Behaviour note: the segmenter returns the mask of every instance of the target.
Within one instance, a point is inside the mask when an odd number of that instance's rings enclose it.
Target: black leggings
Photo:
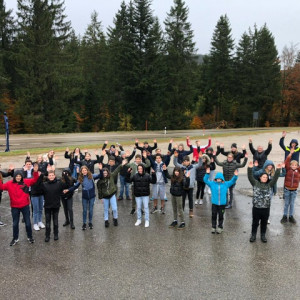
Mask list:
[[[252,214],[253,212],[252,230],[252,234],[256,235],[259,224],[260,223],[261,234],[265,234],[266,232],[267,226],[267,222],[269,218],[270,210],[270,208],[259,208],[253,207]]]
[[[217,215],[218,217],[218,226],[219,228],[223,228],[223,224],[225,209],[225,205],[218,205],[212,204],[212,227],[215,228],[217,227]]]
[[[200,195],[200,199],[203,199],[204,196],[204,192],[206,184],[204,182],[198,181],[197,182],[197,188],[196,195],[196,199],[199,199],[199,195]]]
[[[189,202],[189,209],[192,210],[193,208],[193,188],[189,188],[188,190],[184,190],[183,193],[182,197],[183,203],[182,208],[183,206],[183,210],[184,210],[185,204],[186,196],[188,196]]]
[[[71,199],[65,199],[61,198],[62,203],[63,205],[65,217],[66,221],[71,223],[72,225],[73,223],[73,197],[69,198]]]

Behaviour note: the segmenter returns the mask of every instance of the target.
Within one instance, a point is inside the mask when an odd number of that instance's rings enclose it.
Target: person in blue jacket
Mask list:
[[[299,164],[299,155],[300,149],[298,146],[298,140],[296,139],[292,139],[290,142],[289,146],[285,146],[284,144],[284,140],[286,136],[286,131],[283,131],[282,136],[279,142],[280,147],[284,150],[285,154],[285,161],[290,152],[291,148],[295,149],[294,150],[294,152],[292,155],[291,160],[296,160]]]
[[[223,232],[223,224],[225,208],[227,200],[226,197],[228,188],[235,184],[238,178],[238,171],[236,170],[234,171],[234,175],[230,181],[225,181],[223,174],[219,172],[216,175],[214,180],[212,181],[209,180],[210,168],[206,168],[206,173],[203,180],[209,186],[211,190],[212,214],[212,228],[211,232],[214,234],[217,233],[219,234]],[[217,226],[217,215],[218,217],[218,229]]]

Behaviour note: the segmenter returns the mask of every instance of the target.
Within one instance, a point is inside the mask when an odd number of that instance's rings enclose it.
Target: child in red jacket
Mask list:
[[[15,171],[14,173],[13,180],[3,183],[0,177],[0,190],[7,190],[10,197],[11,210],[13,221],[13,238],[10,244],[11,247],[16,244],[19,240],[19,223],[20,213],[22,212],[25,223],[28,240],[30,243],[34,243],[34,240],[32,236],[32,230],[30,218],[30,210],[29,206],[30,202],[29,193],[29,187],[36,183],[39,177],[38,169],[38,165],[35,163],[33,177],[32,179],[24,179],[21,171]]]

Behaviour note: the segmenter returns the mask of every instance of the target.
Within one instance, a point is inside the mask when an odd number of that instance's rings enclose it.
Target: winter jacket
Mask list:
[[[272,149],[272,144],[270,143],[268,144],[268,148],[260,153],[256,150],[253,148],[253,144],[251,143],[249,143],[249,147],[251,152],[253,155],[253,161],[258,161],[258,167],[261,168],[263,167],[264,163],[267,159],[267,157],[270,153]]]
[[[299,156],[300,148],[298,146],[298,140],[296,139],[292,139],[289,145],[290,146],[285,146],[284,143],[284,138],[283,136],[280,140],[279,144],[282,149],[284,150],[285,154],[285,160],[290,153],[291,145],[292,143],[296,143],[296,146],[293,154],[291,160],[296,160],[299,164]]]
[[[210,159],[208,155],[207,154],[203,154],[202,158],[200,159],[206,158],[207,164],[203,165],[202,163],[202,166],[196,169],[196,181],[199,182],[203,182],[203,179],[206,173],[206,168],[209,168],[210,166]]]
[[[183,160],[184,157],[190,155],[192,152],[193,154],[193,148],[194,147],[190,146],[190,150],[188,151],[184,150],[178,151],[180,150],[176,150],[178,153],[178,158],[177,160],[179,164],[182,164]]]
[[[210,150],[213,152],[213,149],[210,147],[206,149],[206,156],[207,154],[209,157],[211,161],[211,158],[213,158],[213,153],[208,153],[207,151]],[[216,169],[216,165],[214,161],[214,160],[210,162],[210,170],[212,171]],[[216,154],[217,157],[218,153],[218,151]]]
[[[63,190],[67,188],[69,186],[56,178],[53,178],[55,179],[51,181],[49,180],[47,181],[42,184],[42,189],[44,197],[44,208],[58,208],[61,206],[60,203],[61,195]]]
[[[175,179],[172,183],[172,179],[174,175],[170,176],[168,172],[168,170],[164,170],[165,176],[170,179],[171,179],[171,183],[170,190],[171,195],[176,196],[178,197],[183,195],[184,190],[189,188],[190,180],[190,178],[185,176],[183,176],[183,180],[180,182],[179,182],[176,180]]]
[[[271,204],[272,189],[273,187],[276,183],[278,179],[281,170],[280,169],[276,169],[274,176],[270,181],[266,183],[262,183],[254,178],[253,175],[253,169],[248,167],[247,172],[248,174],[248,178],[250,182],[253,187],[253,206],[257,208],[269,208]]]
[[[97,174],[92,174],[94,178],[90,179],[86,176],[83,177],[83,182],[81,183],[78,180],[75,185],[68,189],[70,193],[71,192],[72,192],[80,186],[80,184],[82,184],[82,198],[85,199],[89,200],[93,198],[95,198],[96,194],[95,193],[95,187],[94,180],[98,179],[101,177],[101,173]]]
[[[215,177],[215,180],[211,181],[209,179],[209,174],[207,173],[205,174],[204,179],[205,184],[206,184],[210,187],[211,191],[211,200],[212,204],[217,205],[226,205],[227,201],[226,197],[228,188],[235,184],[238,178],[238,176],[234,175],[231,179],[230,181],[225,181],[224,177],[222,173],[218,172]],[[221,182],[217,182],[216,179],[220,179],[223,181]]]
[[[217,148],[219,152],[220,153],[225,156],[229,155],[227,154],[232,154],[234,158],[235,161],[239,163],[241,162],[241,159],[245,157],[246,152],[245,148],[242,152],[243,153],[236,151],[237,152],[228,151],[224,151],[224,148],[221,148],[219,145]]]
[[[103,170],[101,170],[100,174],[101,174],[100,178],[97,183],[98,195],[99,199],[105,198],[109,199],[110,198],[117,192],[117,188],[116,179],[118,178],[118,174],[120,171],[122,167],[122,165],[120,165],[112,171],[113,172],[108,171],[108,176],[106,177],[103,176]]]
[[[294,171],[290,166],[291,158],[290,154],[285,161],[286,175],[284,183],[284,187],[287,189],[292,190],[297,190],[298,186],[299,186],[300,174],[300,169],[299,165]]]
[[[274,177],[270,174],[269,174],[265,171],[267,167],[267,166],[272,165],[274,169],[274,174],[275,172],[275,167],[274,163],[270,160],[266,160],[264,164],[262,169],[258,169],[260,168],[254,166],[253,169],[253,175],[256,180],[259,180],[260,176],[264,173],[267,173],[269,180],[270,180]],[[286,175],[286,169],[282,167],[279,177],[285,177]],[[277,183],[274,184],[272,191],[273,189],[273,194],[276,195],[277,191]]]
[[[129,167],[128,164],[123,166],[122,167],[120,171],[120,176],[126,177],[128,172]],[[130,162],[135,155],[136,153],[136,149],[134,149],[131,155],[127,157],[126,157],[123,159],[122,157],[122,162],[125,159],[129,162],[128,163]]]
[[[156,182],[156,175],[157,174],[153,173],[151,175],[145,172],[145,169],[143,165],[143,173],[141,174],[137,173],[133,175],[134,176],[130,178],[130,182],[133,182],[133,190],[135,197],[139,197],[148,196],[150,195],[150,183],[155,184]]]
[[[248,159],[246,157],[244,160],[242,164],[238,163],[234,160],[230,161],[226,160],[222,162],[222,163],[218,161],[217,157],[215,155],[214,159],[217,165],[222,167],[225,180],[227,181],[231,179],[234,175],[234,171],[239,168],[243,168],[246,164]]]
[[[196,175],[196,169],[201,166],[202,166],[202,161],[200,158],[197,164],[190,164],[189,166],[185,166],[179,163],[177,157],[174,157],[174,162],[173,160],[174,165],[179,167],[183,170],[184,174],[186,171],[189,172],[190,172],[190,184],[189,188],[194,188]]]
[[[131,169],[132,169],[131,173],[128,174],[130,174],[130,178],[132,178],[137,172],[137,167],[138,165],[134,162],[132,163],[126,164],[127,167]],[[148,160],[150,159],[145,159],[145,163],[140,163],[142,164],[144,168],[149,168],[151,165],[150,161]],[[131,182],[130,181],[127,173],[126,180],[127,182]]]
[[[23,182],[20,184],[16,182],[14,182],[16,176],[22,173],[18,172],[14,172],[14,180],[11,180],[5,183],[0,182],[0,190],[7,190],[10,198],[10,203],[11,207],[16,208],[22,208],[30,204],[29,190],[28,186],[29,187],[36,183],[39,177],[38,172],[33,172],[33,178],[29,179],[23,179]]]

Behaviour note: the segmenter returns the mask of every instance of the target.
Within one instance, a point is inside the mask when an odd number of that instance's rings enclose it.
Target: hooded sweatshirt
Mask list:
[[[29,187],[36,183],[39,177],[38,172],[33,172],[33,178],[29,179],[24,179],[22,175],[22,172],[18,171],[14,171],[14,179],[9,181],[5,183],[0,182],[0,190],[7,190],[9,194],[10,198],[10,204],[12,208],[22,208],[30,204],[29,189]],[[21,175],[23,179],[19,183],[15,181],[15,179],[17,175]]]
[[[209,175],[207,172],[204,177],[204,182],[210,187],[211,191],[211,200],[212,204],[217,205],[226,205],[227,201],[226,197],[228,188],[235,184],[238,178],[238,176],[234,175],[231,179],[230,181],[225,181],[224,177],[222,173],[218,172],[216,175],[214,180],[212,181],[209,180]],[[221,178],[222,182],[217,182],[216,180]]]
[[[285,146],[284,143],[284,138],[283,136],[280,140],[279,144],[282,149],[284,150],[285,154],[285,159],[286,161],[287,157],[290,153],[290,151],[292,143],[296,143],[295,150],[292,156],[291,160],[296,160],[299,164],[299,156],[300,148],[298,146],[298,140],[296,139],[292,139],[289,145],[290,146]]]

